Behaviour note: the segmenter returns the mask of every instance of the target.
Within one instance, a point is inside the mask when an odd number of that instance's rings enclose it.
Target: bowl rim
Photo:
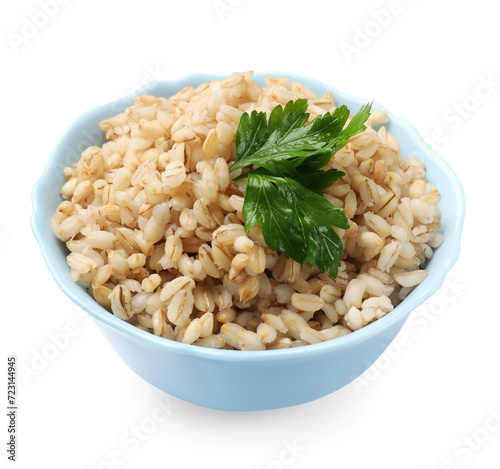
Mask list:
[[[83,113],[72,122],[61,135],[54,148],[42,174],[32,190],[32,205],[31,228],[39,246],[46,264],[53,278],[66,296],[95,319],[135,340],[179,354],[221,361],[256,362],[302,358],[320,355],[355,346],[370,339],[395,325],[402,319],[406,320],[410,313],[439,289],[443,283],[446,275],[455,264],[459,257],[462,231],[465,217],[465,196],[460,180],[449,164],[431,148],[426,143],[414,126],[406,120],[394,115],[375,100],[372,105],[387,112],[392,123],[406,133],[414,146],[426,154],[446,177],[452,186],[456,202],[455,216],[450,220],[450,232],[439,249],[445,249],[447,254],[440,270],[427,277],[418,287],[418,295],[411,294],[388,314],[362,328],[344,336],[317,344],[285,349],[257,351],[223,350],[195,346],[163,338],[142,330],[118,318],[103,308],[84,290],[71,288],[72,282],[69,276],[58,267],[49,254],[42,225],[41,201],[45,190],[50,188],[51,169],[58,162],[58,156],[63,151],[62,142],[69,133],[84,120],[88,120],[105,110],[123,103],[123,109],[131,104],[133,98],[144,91],[140,90],[123,97],[93,108]],[[254,80],[261,81],[268,75],[279,77],[289,76],[293,81],[297,81],[313,89],[327,87],[338,101],[351,101],[360,106],[368,101],[340,91],[323,82],[301,74],[276,71],[256,71],[253,76]],[[170,80],[163,80],[149,83],[153,86],[164,84],[179,90],[189,84],[222,79],[227,75],[207,73],[194,73],[180,76]]]

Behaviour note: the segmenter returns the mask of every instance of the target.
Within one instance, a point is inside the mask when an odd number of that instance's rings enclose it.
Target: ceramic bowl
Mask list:
[[[101,307],[83,287],[71,281],[66,260],[67,251],[65,245],[52,234],[50,223],[51,215],[61,201],[59,190],[64,181],[63,168],[76,162],[86,147],[105,143],[104,133],[98,128],[98,122],[124,110],[133,101],[131,97],[100,106],[83,114],[65,131],[55,147],[44,172],[33,190],[32,228],[50,272],[62,291],[75,303],[93,317],[99,329],[125,363],[142,378],[163,391],[189,402],[216,409],[244,411],[270,409],[296,405],[316,399],[338,390],[359,376],[376,361],[395,337],[413,310],[432,295],[442,285],[446,275],[458,259],[465,208],[465,200],[460,181],[449,165],[425,144],[422,138],[410,123],[389,113],[390,119],[387,129],[398,139],[403,156],[417,156],[426,164],[428,180],[437,186],[442,197],[439,204],[444,242],[435,252],[427,267],[428,277],[411,292],[407,298],[390,313],[365,327],[346,336],[319,344],[283,350],[251,351],[216,350],[170,341],[139,329],[119,319]],[[187,85],[196,86],[204,82],[224,77],[210,74],[194,74],[170,81],[155,82],[147,86],[147,92],[152,95],[169,97]],[[353,113],[369,100],[352,97],[325,84],[304,76],[290,75],[292,79],[306,85],[320,96],[327,91],[332,91],[338,105],[346,104]],[[263,86],[266,73],[257,73],[254,79]],[[272,72],[273,76],[286,76],[286,73]],[[375,102],[373,108],[386,108]]]

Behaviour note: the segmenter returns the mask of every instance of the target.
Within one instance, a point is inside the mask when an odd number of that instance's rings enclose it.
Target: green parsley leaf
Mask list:
[[[260,223],[264,239],[269,247],[274,250],[280,249],[287,258],[292,258],[301,264],[307,263],[323,272],[327,270],[330,275],[337,276],[340,258],[344,253],[341,240],[332,227],[348,229],[349,223],[342,209],[331,204],[319,191],[328,187],[335,181],[344,176],[344,172],[334,169],[322,170],[338,150],[347,144],[350,138],[366,129],[364,124],[370,115],[371,103],[362,107],[345,127],[350,111],[342,105],[333,112],[318,116],[311,122],[305,125],[309,117],[307,100],[301,99],[273,109],[267,122],[265,113],[256,111],[242,115],[236,134],[236,160],[229,170],[232,171],[254,165],[259,166],[234,179],[248,178],[243,207],[246,231]]]
[[[310,190],[295,179],[270,175],[264,170],[252,171],[248,178],[243,211],[246,230],[260,223],[264,239],[269,247],[275,251],[279,247],[286,258],[290,257],[302,264],[307,262],[312,266],[316,265],[321,271],[328,270],[330,275],[336,276],[340,262],[339,258],[343,253],[342,242],[331,226],[347,229],[349,224],[341,209],[328,202],[321,193]]]
[[[290,177],[296,180],[309,189],[315,191],[325,189],[331,186],[334,182],[343,177],[345,173],[336,169],[329,169],[331,170],[323,171],[319,170],[317,171],[301,172],[297,172],[290,175]]]
[[[285,117],[290,113],[306,113],[308,108],[307,99],[303,98],[296,101],[289,101],[284,108],[280,105],[275,107],[272,111],[270,115],[268,127],[268,136],[275,131],[277,127],[281,124]]]
[[[240,159],[244,160],[260,148],[268,137],[268,128],[266,120],[266,114],[261,112],[254,111],[249,115],[247,112],[242,114],[238,127],[235,142],[236,152]]]
[[[263,235],[267,245],[275,252],[279,247],[283,253],[287,252],[286,257],[303,260],[305,256],[305,247],[299,233],[290,229],[295,215],[275,185],[276,178],[272,176],[263,174],[258,170],[249,175],[246,188],[243,212],[245,219],[245,227],[247,231],[254,226],[261,224]]]
[[[331,150],[328,152],[314,156],[303,161],[296,171],[311,171],[319,169],[326,165],[334,154],[348,143],[350,138],[365,130],[367,128],[364,124],[370,115],[370,112],[372,103],[367,103],[355,114],[345,129],[341,130],[344,126],[349,116],[349,109],[344,105],[338,108],[334,111],[333,116],[336,116],[342,124],[338,135],[331,142]]]
[[[316,155],[321,155],[323,160],[327,154],[331,157],[333,150],[343,136],[342,129],[349,115],[349,111],[345,106],[341,106],[332,114],[328,113],[318,116],[310,124],[304,125],[309,117],[308,113],[302,112],[305,106],[302,102],[294,106],[289,103],[284,108],[277,106],[279,110],[274,114],[271,127],[266,130],[265,113],[252,112],[250,118],[246,117],[239,125],[236,136],[236,162],[230,167],[232,171],[251,165],[257,165],[266,169],[274,174],[284,175],[293,171],[306,158]]]

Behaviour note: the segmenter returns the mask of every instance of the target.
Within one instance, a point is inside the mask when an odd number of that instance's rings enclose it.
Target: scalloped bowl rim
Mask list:
[[[407,121],[394,115],[378,102],[374,101],[374,108],[378,107],[388,113],[391,123],[403,130],[411,140],[414,146],[424,151],[448,179],[454,189],[457,205],[452,238],[448,235],[444,243],[438,248],[447,250],[447,255],[440,271],[431,274],[403,301],[394,310],[383,317],[352,333],[336,339],[301,347],[277,350],[253,351],[222,350],[199,347],[166,339],[142,330],[114,316],[99,305],[87,292],[80,288],[76,291],[68,273],[50,257],[43,232],[40,226],[42,216],[38,205],[44,188],[50,185],[51,169],[57,161],[62,148],[62,142],[67,134],[83,120],[88,120],[101,112],[106,108],[112,108],[115,104],[123,103],[124,107],[130,105],[133,97],[141,93],[133,92],[128,97],[115,100],[87,111],[74,120],[61,136],[56,144],[42,175],[34,186],[32,194],[33,211],[31,221],[31,227],[52,276],[65,295],[94,318],[134,339],[181,354],[215,360],[243,362],[255,362],[271,360],[284,360],[309,357],[333,352],[338,349],[349,348],[363,342],[389,328],[404,316],[408,316],[417,307],[437,291],[443,283],[446,275],[456,262],[459,256],[462,230],[465,216],[465,199],[462,186],[456,174],[447,162],[428,146],[413,125]],[[261,79],[267,75],[278,76],[289,76],[295,81],[305,84],[314,90],[314,86],[323,87],[327,86],[337,101],[352,101],[360,106],[367,101],[344,93],[320,81],[296,73],[271,72],[255,72],[254,79]],[[222,74],[198,73],[181,76],[174,79],[155,82],[151,85],[166,84],[172,88],[181,89],[188,84],[225,78]]]

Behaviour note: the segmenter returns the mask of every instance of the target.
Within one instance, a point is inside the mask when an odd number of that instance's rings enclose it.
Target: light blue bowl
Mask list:
[[[414,127],[404,120],[391,115],[388,130],[398,139],[404,156],[417,156],[427,165],[427,178],[439,188],[442,198],[440,202],[442,229],[445,241],[436,251],[427,268],[428,276],[393,312],[352,334],[320,344],[284,350],[258,351],[238,351],[207,349],[164,339],[141,330],[117,318],[98,305],[84,289],[70,280],[66,246],[52,235],[50,223],[51,216],[61,200],[59,190],[64,181],[63,168],[76,162],[81,152],[89,145],[100,145],[105,142],[104,133],[98,129],[98,122],[124,110],[133,101],[131,97],[104,105],[87,112],[75,121],[60,138],[40,179],[33,190],[32,228],[51,274],[59,286],[70,299],[93,317],[98,327],[125,363],[141,377],[158,388],[181,399],[214,409],[243,411],[272,409],[300,404],[322,397],[348,384],[371,366],[389,345],[414,309],[436,292],[459,256],[461,233],[464,220],[465,200],[461,183],[449,165],[426,145]],[[152,95],[169,97],[187,85],[197,86],[203,82],[224,77],[210,74],[195,74],[172,81],[157,82],[148,86],[147,92]],[[338,104],[346,104],[353,113],[368,100],[351,97],[311,78],[293,74],[292,79],[308,86],[320,96],[328,90],[333,93]],[[254,80],[264,85],[265,73],[257,73]],[[271,75],[282,76],[287,74],[276,72]],[[375,102],[374,107],[384,107]]]

